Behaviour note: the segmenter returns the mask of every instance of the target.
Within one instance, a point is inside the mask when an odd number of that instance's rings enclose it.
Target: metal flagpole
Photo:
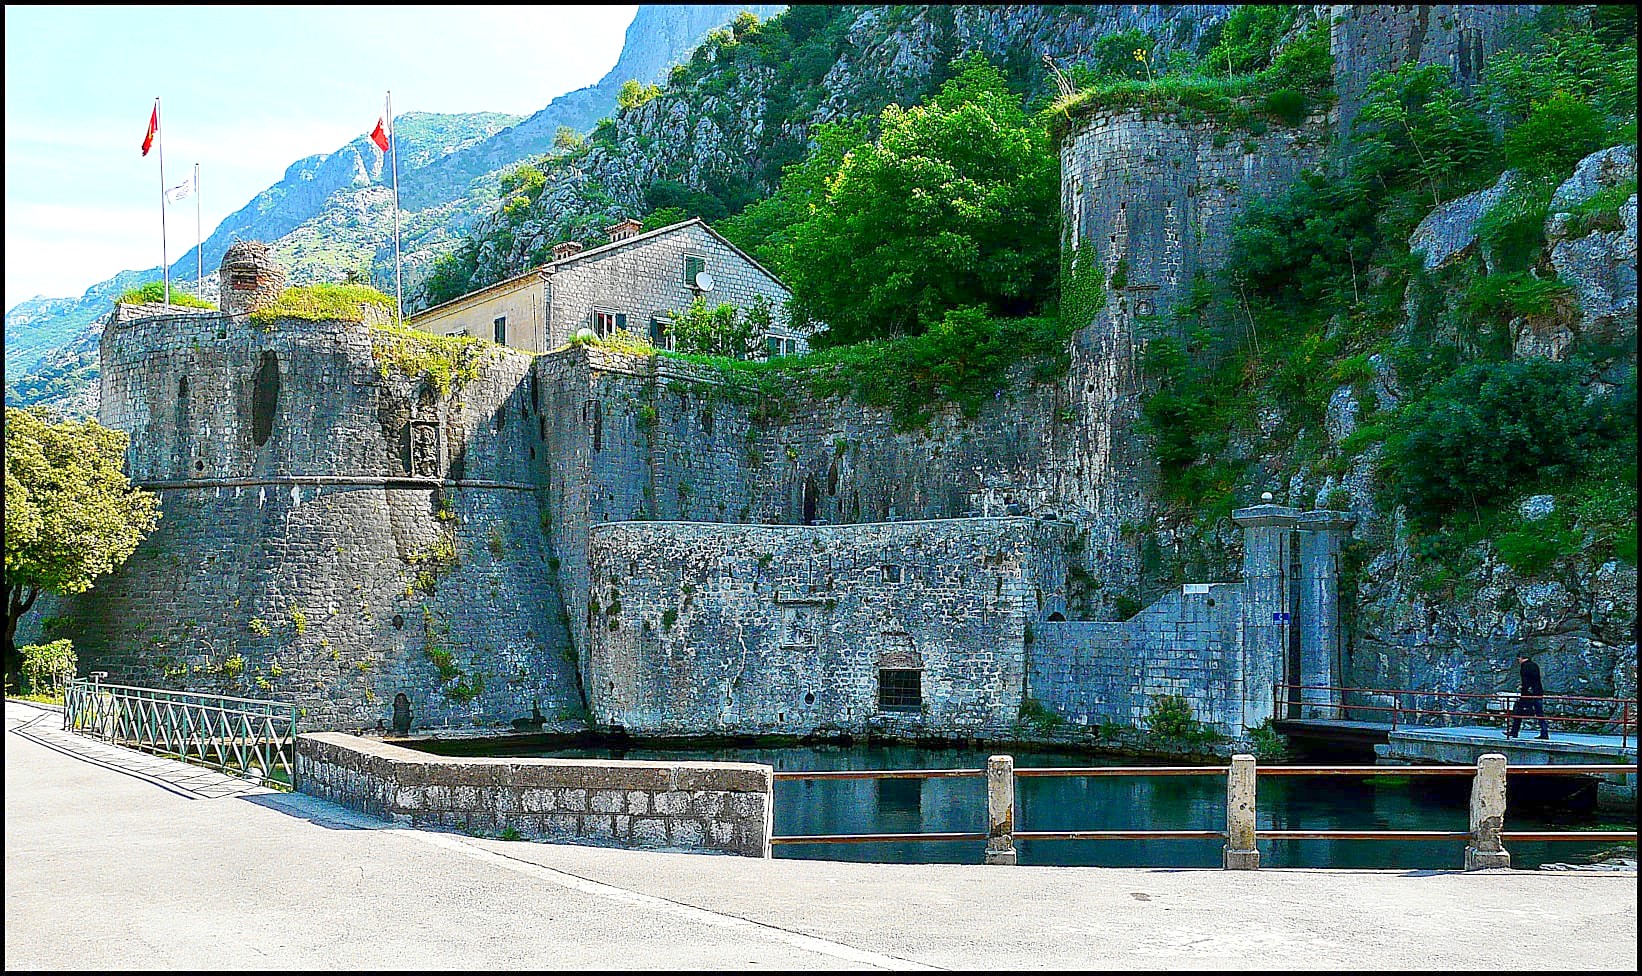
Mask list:
[[[196,198],[196,233],[197,239],[196,254],[197,258],[196,297],[203,297],[200,293],[203,289],[203,262],[200,184],[199,180],[200,170],[200,165],[197,161],[194,165],[193,192]]]
[[[392,163],[394,198],[394,230],[396,305],[396,325],[402,326],[402,284],[399,217],[399,192],[397,166],[397,144],[390,89],[387,93],[386,102],[389,144],[392,157]]]
[[[160,125],[156,127],[155,139],[158,155],[160,174],[162,228],[162,266],[164,277],[164,302],[167,307],[170,303],[169,273],[168,250],[166,236],[166,190],[163,161],[163,119]],[[156,97],[155,116],[159,120],[160,99]]]

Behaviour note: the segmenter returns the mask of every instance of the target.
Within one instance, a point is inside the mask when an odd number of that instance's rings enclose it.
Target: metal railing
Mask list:
[[[988,787],[988,830],[980,832],[885,833],[772,836],[771,845],[895,842],[987,841],[985,863],[1016,864],[1015,840],[1225,840],[1223,866],[1231,870],[1259,867],[1258,840],[1330,840],[1466,841],[1464,864],[1466,870],[1510,865],[1502,841],[1601,842],[1636,841],[1637,831],[1504,831],[1506,774],[1636,775],[1637,764],[1553,764],[1508,766],[1504,756],[1492,754],[1481,757],[1475,766],[1259,766],[1253,756],[1237,755],[1229,766],[1038,767],[1015,769],[1011,755],[992,756],[986,768],[907,770],[776,771],[773,778],[780,781],[896,779],[986,778]],[[1256,782],[1258,776],[1465,776],[1473,779],[1470,829],[1462,831],[1298,829],[1257,829]],[[1109,829],[1056,831],[1016,829],[1014,822],[1016,777],[1225,776],[1227,783],[1226,828],[1222,830]]]
[[[103,671],[71,680],[64,690],[64,729],[124,746],[201,765],[270,786],[289,790],[295,786],[294,747],[298,709],[293,704],[102,683]]]
[[[1513,705],[1520,696],[1517,692],[1486,692],[1476,693],[1278,683],[1273,686],[1273,715],[1286,716],[1293,709],[1333,710],[1337,719],[1347,722],[1349,712],[1369,712],[1388,716],[1392,731],[1402,727],[1429,727],[1428,718],[1450,719],[1459,718],[1509,722],[1514,716]],[[1617,725],[1622,748],[1628,748],[1633,734],[1633,724],[1638,716],[1638,699],[1558,694],[1538,696],[1546,708],[1562,705],[1608,711],[1606,715],[1596,716],[1546,713],[1543,717],[1549,725],[1560,723],[1565,726],[1597,726],[1588,730],[1599,734]],[[1422,708],[1417,704],[1421,698],[1497,702],[1501,708],[1477,711],[1469,708]],[[1390,697],[1390,704],[1344,701],[1347,694]],[[1320,692],[1330,697],[1322,701],[1306,701],[1303,692]],[[1521,715],[1523,724],[1536,721],[1541,715]]]

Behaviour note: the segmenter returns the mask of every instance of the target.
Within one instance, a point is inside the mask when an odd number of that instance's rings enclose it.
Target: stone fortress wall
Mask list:
[[[595,719],[649,734],[773,733],[846,734],[877,730],[913,735],[974,735],[1005,732],[1018,718],[1026,683],[1025,660],[1033,623],[1064,600],[1066,526],[1034,518],[932,520],[840,526],[729,526],[682,522],[616,522],[594,528],[590,561],[593,591],[589,604],[589,695]],[[880,672],[884,669],[918,674],[918,702],[904,711],[880,709]]]
[[[111,324],[103,342],[104,422],[132,433],[132,479],[163,492],[166,519],[130,563],[64,612],[85,663],[129,680],[204,685],[236,654],[254,687],[309,708],[309,726],[369,727],[401,689],[411,696],[419,727],[591,710],[591,718],[654,731],[856,729],[886,723],[936,732],[996,728],[1029,696],[1075,721],[1137,721],[1156,694],[1183,693],[1201,720],[1232,734],[1270,714],[1270,686],[1286,676],[1337,678],[1341,653],[1334,579],[1340,533],[1325,513],[1240,511],[1246,535],[1244,580],[1174,588],[1130,621],[1066,620],[1075,577],[1108,594],[1136,585],[1142,561],[1130,526],[1151,524],[1156,474],[1135,423],[1143,381],[1135,363],[1199,274],[1224,261],[1226,229],[1250,199],[1278,191],[1320,157],[1333,120],[1316,117],[1257,136],[1135,111],[1091,116],[1061,146],[1067,246],[1096,258],[1109,285],[1107,304],[1075,338],[1065,380],[1016,383],[971,419],[942,407],[925,430],[900,431],[886,411],[796,388],[773,400],[749,395],[707,367],[577,346],[534,357],[492,348],[477,379],[441,397],[425,383],[381,368],[382,338],[359,325],[283,321],[266,329],[241,316],[143,317]],[[865,715],[872,661],[904,633],[930,680],[923,717]],[[815,584],[822,554],[836,594],[816,605],[780,596]],[[739,698],[721,680],[744,647],[757,650]],[[867,581],[894,553],[907,576],[893,589]],[[799,616],[828,636],[789,641]]]
[[[127,465],[133,482],[157,491],[163,506],[159,526],[121,570],[53,610],[48,635],[74,638],[84,670],[107,670],[117,682],[234,690],[294,701],[305,709],[306,727],[361,727],[389,714],[395,693],[409,695],[418,724],[466,723],[581,712],[570,642],[545,539],[536,488],[535,412],[529,399],[530,356],[488,349],[479,378],[445,399],[417,381],[382,368],[371,330],[357,323],[281,320],[268,328],[242,315],[191,315],[112,320],[103,335],[102,422],[130,433]]]
[[[1511,27],[1536,14],[1542,5],[1516,5],[1331,5],[1327,8],[1333,20],[1330,37],[1331,52],[1335,60],[1335,85],[1339,96],[1338,121],[1342,131],[1348,131],[1362,103],[1372,74],[1411,62],[1449,66],[1455,81],[1467,87],[1479,80],[1485,58],[1500,49]]]
[[[1123,526],[1150,525],[1156,514],[1156,469],[1149,442],[1138,426],[1145,379],[1140,365],[1149,340],[1177,332],[1173,315],[1199,278],[1217,269],[1227,257],[1230,226],[1252,200],[1278,193],[1321,158],[1330,133],[1327,117],[1315,116],[1292,128],[1278,125],[1258,136],[1209,120],[1191,122],[1146,111],[1097,111],[1061,142],[1063,227],[1070,260],[1097,270],[1107,285],[1105,304],[1072,342],[1072,363],[1064,388],[1065,408],[1074,420],[1057,429],[1051,505],[1072,506],[1092,514],[1086,561],[1111,592],[1139,579],[1138,554],[1123,539]]]

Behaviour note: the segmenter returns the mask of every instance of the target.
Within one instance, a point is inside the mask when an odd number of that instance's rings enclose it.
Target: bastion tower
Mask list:
[[[73,637],[83,671],[104,670],[115,681],[279,698],[302,706],[304,727],[373,727],[401,690],[411,698],[416,725],[491,724],[533,714],[581,714],[582,704],[536,488],[535,405],[529,399],[530,356],[479,343],[420,341],[380,327],[390,316],[369,304],[340,318],[278,305],[286,278],[264,243],[240,241],[221,262],[222,311],[120,305],[103,332],[100,422],[130,434],[127,462],[131,481],[161,496],[162,520],[125,566],[55,612],[52,635]]]

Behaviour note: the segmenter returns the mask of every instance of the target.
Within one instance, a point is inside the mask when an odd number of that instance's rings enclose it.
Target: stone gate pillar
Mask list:
[[[1299,513],[1295,508],[1267,503],[1233,511],[1233,521],[1244,528],[1245,543],[1242,612],[1243,617],[1241,722],[1244,728],[1256,727],[1273,715],[1273,689],[1283,678],[1286,657],[1289,605],[1289,565],[1293,533]]]
[[[1342,640],[1339,611],[1339,591],[1340,555],[1343,542],[1356,520],[1349,515],[1330,511],[1311,511],[1298,516],[1300,557],[1299,602],[1300,663],[1298,680],[1301,685],[1339,687]],[[1312,687],[1299,691],[1303,718],[1336,718],[1334,706],[1341,704],[1339,691]]]

